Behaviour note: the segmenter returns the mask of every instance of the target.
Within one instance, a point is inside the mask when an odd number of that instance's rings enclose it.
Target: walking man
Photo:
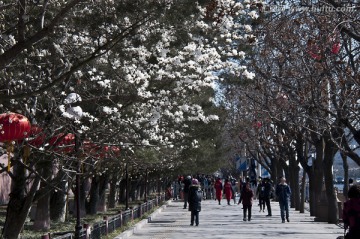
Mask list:
[[[183,191],[184,195],[184,205],[183,209],[186,209],[187,207],[188,200],[189,190],[190,186],[192,182],[192,177],[190,175],[185,178],[183,184],[184,182],[184,187]]]
[[[276,187],[276,195],[279,201],[280,208],[281,212],[281,215],[282,223],[285,223],[285,216],[288,223],[289,221],[289,208],[291,191],[289,186],[286,182],[285,176],[280,178],[280,182]]]
[[[265,216],[270,217],[272,216],[271,204],[270,202],[271,196],[273,189],[272,185],[269,178],[265,178],[264,181],[264,195],[263,199],[266,205],[268,214]]]

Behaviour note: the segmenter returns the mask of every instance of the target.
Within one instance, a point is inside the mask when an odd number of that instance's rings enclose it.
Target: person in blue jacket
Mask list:
[[[281,214],[282,223],[285,223],[285,217],[288,223],[289,221],[290,223],[289,216],[289,208],[290,200],[291,190],[289,186],[286,182],[286,178],[284,177],[280,177],[280,182],[276,187],[275,193],[279,202]]]

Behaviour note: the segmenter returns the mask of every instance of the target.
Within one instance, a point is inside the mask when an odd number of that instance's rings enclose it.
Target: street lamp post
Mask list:
[[[80,233],[82,228],[80,219],[80,185],[81,163],[80,154],[81,140],[79,134],[76,127],[73,122],[73,128],[75,139],[75,157],[77,161],[76,174],[76,190],[75,194],[76,198],[76,214],[77,220],[76,218],[75,233],[75,238],[80,238]],[[83,112],[81,106],[75,106],[73,105],[82,101],[81,96],[76,93],[71,93],[65,98],[64,103],[66,105],[68,105],[67,109],[63,112],[63,116],[72,120],[78,121],[82,118]]]

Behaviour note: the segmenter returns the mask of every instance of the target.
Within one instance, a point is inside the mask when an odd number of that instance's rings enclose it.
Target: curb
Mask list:
[[[144,219],[139,222],[135,225],[129,229],[123,232],[119,235],[113,238],[116,239],[124,239],[128,238],[134,234],[134,232],[135,232],[140,229],[146,224],[150,222],[160,213],[171,203],[171,200],[164,202],[166,203],[152,213],[147,219]]]

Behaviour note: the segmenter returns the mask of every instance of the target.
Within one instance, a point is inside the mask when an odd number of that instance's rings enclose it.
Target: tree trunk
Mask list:
[[[116,207],[116,189],[117,185],[116,184],[116,180],[114,179],[112,179],[110,183],[110,187],[108,199],[108,207],[111,209]]]
[[[37,201],[36,213],[33,228],[34,231],[48,231],[50,228],[50,195],[51,195],[49,191],[48,191],[43,194],[45,195],[40,195],[38,200]],[[47,162],[41,162],[37,164],[38,171],[42,172],[41,173],[43,178],[47,179],[51,179],[52,173],[52,167],[51,163]],[[40,187],[46,187],[47,185],[46,183],[42,182],[41,181]]]
[[[326,193],[328,204],[328,223],[337,223],[339,218],[337,199],[334,188],[333,177],[333,167],[334,157],[337,151],[337,147],[336,146],[331,140],[331,139],[326,140],[324,155],[324,170]]]
[[[272,158],[271,161],[271,166],[270,164],[271,172],[271,180],[276,184],[278,176],[278,170],[279,160],[275,158]]]
[[[308,175],[309,181],[309,204],[310,216],[315,216],[316,214],[316,207],[317,201],[315,195],[315,183],[314,181],[316,180],[314,174],[313,169],[313,167]]]
[[[304,169],[303,174],[301,181],[300,194],[301,194],[300,203],[299,211],[300,213],[304,213],[305,211],[305,192],[306,186],[305,188],[306,184],[306,173]]]
[[[12,190],[10,194],[10,199],[7,208],[7,212],[5,221],[2,232],[2,238],[11,239],[15,239],[19,238],[19,235],[27,217],[31,207],[34,196],[40,183],[40,178],[36,176],[31,187],[26,195],[26,175],[24,167],[18,164],[14,164],[13,169],[14,178],[13,179]]]
[[[139,189],[139,198],[141,201],[144,197],[145,198],[144,196],[145,192],[145,182],[143,178],[140,182]]]
[[[138,180],[133,180],[135,179],[131,180],[130,185],[129,195],[131,199],[131,201],[135,201],[137,199],[136,197],[137,181]]]
[[[119,190],[119,194],[118,203],[121,204],[125,203],[126,199],[126,181],[127,180],[123,179],[120,181]]]
[[[317,144],[315,144],[316,150],[316,156],[312,166],[313,168],[312,180],[313,186],[312,190],[314,190],[309,193],[312,194],[312,198],[314,199],[313,205],[314,207],[314,216],[318,216],[318,209],[317,205],[320,201],[320,196],[322,191],[323,185],[324,172],[323,169],[324,148],[324,144],[323,140],[319,140]]]
[[[90,215],[94,215],[97,214],[97,207],[99,200],[99,186],[100,186],[99,182],[99,178],[98,176],[94,176],[92,179],[90,191],[89,209],[89,213]]]
[[[68,178],[67,174],[63,171],[59,171],[58,174],[61,174],[60,178],[62,178],[57,186],[62,190],[60,191],[53,191],[51,196],[50,199],[50,217],[52,221],[57,222],[65,222],[66,218],[67,200],[66,202],[67,197],[66,193],[68,189]]]
[[[108,187],[108,174],[104,173],[106,174],[102,174],[99,179],[100,179],[99,184],[100,185],[99,192],[99,200],[97,208],[98,212],[105,212],[107,211],[106,204],[106,191]]]
[[[289,167],[289,178],[292,195],[291,193],[291,207],[294,208],[296,209],[294,210],[299,210],[300,206],[300,200],[299,173],[300,169],[296,162],[295,158],[292,160],[290,160]]]

